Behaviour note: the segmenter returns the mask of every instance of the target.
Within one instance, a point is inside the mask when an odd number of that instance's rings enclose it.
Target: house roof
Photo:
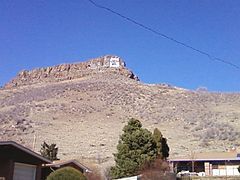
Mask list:
[[[77,166],[82,169],[86,172],[91,172],[91,170],[87,167],[77,161],[78,160],[73,159],[71,160],[62,160],[54,161],[54,162],[50,164],[46,164],[45,166],[48,167],[60,167],[68,164],[73,163]]]
[[[183,157],[169,159],[171,160],[168,160],[173,162],[176,161],[222,161],[230,161],[228,160],[235,161],[240,161],[240,154],[238,152],[234,151],[235,152],[212,152],[196,153],[192,153],[191,155]]]
[[[44,162],[45,163],[50,163],[52,162],[48,159],[33,151],[28,148],[25,147],[20,144],[17,143],[13,141],[0,141],[0,148],[6,146],[11,146],[20,150],[28,154],[29,154],[34,157]]]

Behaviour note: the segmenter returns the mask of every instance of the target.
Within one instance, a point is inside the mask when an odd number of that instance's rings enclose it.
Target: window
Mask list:
[[[14,166],[14,171],[13,180],[35,180],[36,170],[36,166],[32,165],[25,164],[21,163],[15,163]]]

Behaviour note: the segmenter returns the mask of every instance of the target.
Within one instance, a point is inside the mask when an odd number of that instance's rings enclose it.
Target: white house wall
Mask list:
[[[238,171],[238,166],[227,166],[223,167],[223,165],[221,168],[215,169],[212,170],[213,174],[213,176],[235,176],[240,175],[240,173]]]

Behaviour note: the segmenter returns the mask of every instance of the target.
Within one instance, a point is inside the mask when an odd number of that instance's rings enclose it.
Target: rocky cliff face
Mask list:
[[[122,75],[128,77],[132,79],[138,80],[137,76],[133,74],[133,72],[126,68],[125,63],[122,59],[116,56],[107,55],[105,56],[89,60],[85,62],[78,63],[72,64],[63,64],[51,67],[47,67],[35,69],[29,71],[25,70],[19,73],[16,78],[15,78],[4,86],[4,88],[9,88],[39,83],[50,82],[55,82],[74,79],[81,78],[83,77],[100,73],[109,73],[110,76],[112,73]]]

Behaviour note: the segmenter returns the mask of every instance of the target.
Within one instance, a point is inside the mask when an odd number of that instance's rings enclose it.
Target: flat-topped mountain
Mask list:
[[[81,159],[82,157],[98,159],[102,163],[113,163],[112,153],[116,151],[116,146],[123,127],[131,116],[139,119],[147,129],[152,130],[156,127],[160,129],[164,136],[168,138],[168,143],[171,149],[171,156],[189,155],[193,152],[224,150],[232,146],[239,146],[240,130],[240,93],[212,93],[204,91],[192,91],[163,84],[147,84],[140,82],[136,76],[126,68],[123,60],[115,56],[105,56],[82,63],[68,64],[22,72],[2,89],[0,91],[0,140],[15,140],[33,149],[33,143],[36,151],[40,151],[40,145],[44,140],[50,143],[56,143],[59,148],[59,155],[60,159],[71,158]]]
[[[138,77],[134,75],[131,71],[126,68],[125,63],[122,59],[116,56],[107,55],[105,56],[93,59],[83,62],[72,64],[63,64],[51,67],[41,68],[36,69],[28,71],[26,70],[22,71],[18,74],[16,78],[15,78],[4,86],[6,88],[16,87],[21,86],[47,82],[57,82],[66,80],[70,80],[84,77],[96,74],[103,73],[115,73],[120,74],[133,79],[138,80]]]

